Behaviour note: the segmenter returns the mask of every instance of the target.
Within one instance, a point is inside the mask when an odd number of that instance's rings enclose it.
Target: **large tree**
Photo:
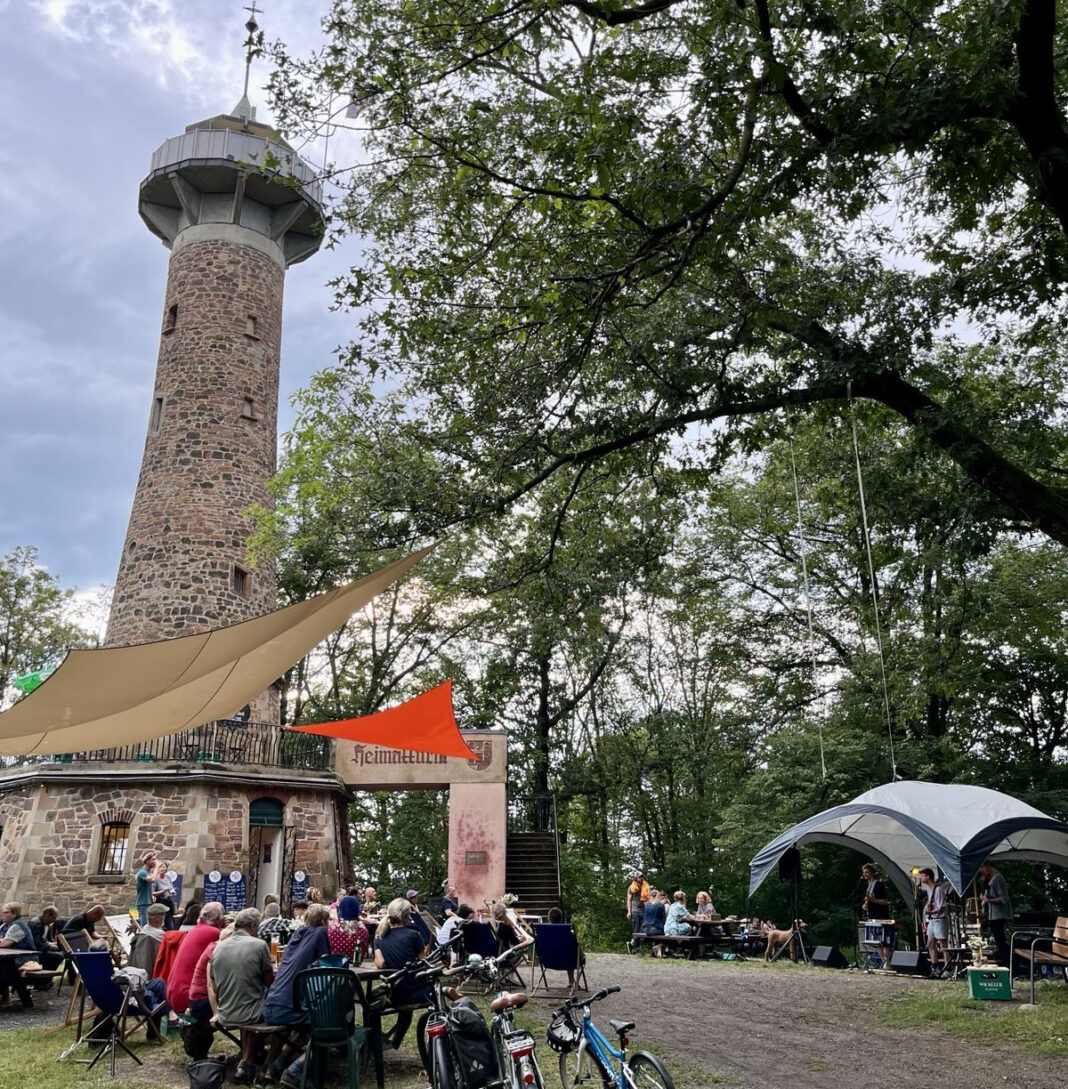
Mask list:
[[[313,59],[299,62],[278,49],[277,106],[285,129],[317,124],[340,97],[358,103],[368,161],[337,168],[343,190],[335,226],[365,239],[359,266],[338,284],[339,300],[363,314],[362,335],[343,355],[348,362],[394,379],[419,414],[404,427],[435,463],[438,488],[427,497],[439,523],[502,509],[557,476],[570,481],[593,462],[612,472],[618,452],[641,446],[650,477],[671,461],[697,471],[716,467],[727,450],[764,441],[778,408],[865,397],[890,407],[972,488],[992,525],[1043,532],[1068,544],[1062,405],[1068,206],[1063,4],[1048,0],[963,0],[902,4],[888,0],[570,0],[338,1],[326,21],[327,46]]]

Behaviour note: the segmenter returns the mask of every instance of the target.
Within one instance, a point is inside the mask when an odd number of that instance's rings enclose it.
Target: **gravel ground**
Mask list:
[[[618,983],[623,990],[595,1006],[595,1019],[604,1026],[610,1018],[635,1019],[634,1044],[654,1049],[685,1086],[727,1085],[745,1089],[835,1089],[886,1085],[901,1089],[989,1089],[1013,1084],[1033,1089],[1062,1089],[1068,1069],[1063,1056],[1041,1056],[1004,1043],[965,1043],[934,1028],[902,1029],[878,1025],[878,1010],[912,987],[958,988],[963,994],[964,983],[938,983],[914,978],[783,964],[766,966],[761,962],[692,962],[600,953],[590,956],[586,971],[591,989]],[[184,1056],[175,1044],[163,1049],[137,1049],[148,1060],[142,1069],[120,1059],[121,1077],[151,1085],[185,1087]],[[67,1003],[64,995],[37,994],[35,1010],[0,1009],[0,1029],[56,1025]],[[420,1083],[413,1052],[387,1053],[387,1087]],[[523,1010],[525,1020],[545,1025],[555,1003],[536,1000]],[[991,1016],[1018,1016],[1023,990],[1018,987],[1013,1002],[989,1003]],[[555,1084],[556,1056],[542,1043],[538,1052],[549,1083]],[[45,1038],[58,1055],[70,1033]]]

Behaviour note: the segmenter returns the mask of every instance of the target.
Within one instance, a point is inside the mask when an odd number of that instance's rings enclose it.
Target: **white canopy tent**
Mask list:
[[[751,860],[749,890],[751,896],[787,850],[809,842],[837,843],[865,854],[880,864],[908,904],[913,896],[911,872],[916,867],[930,866],[939,868],[959,894],[964,892],[985,859],[1021,859],[1046,862],[1068,867],[1068,825],[1014,798],[984,787],[903,780],[870,790],[846,804],[829,809],[791,827],[762,848]]]
[[[145,644],[69,652],[57,670],[27,697],[0,715],[0,755],[50,753],[118,747],[171,734],[231,714],[259,694],[352,615],[399,578],[435,546],[431,545],[384,567],[358,581],[265,615],[213,631]]]

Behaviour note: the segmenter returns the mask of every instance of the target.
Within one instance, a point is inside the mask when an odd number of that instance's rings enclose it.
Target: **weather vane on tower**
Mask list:
[[[254,0],[252,4],[243,8],[251,14],[245,24],[248,35],[245,41],[246,55],[245,74],[243,96],[247,99],[251,65],[254,58],[260,54],[262,43],[262,33],[256,18],[257,14],[262,13],[262,9],[258,9]]]

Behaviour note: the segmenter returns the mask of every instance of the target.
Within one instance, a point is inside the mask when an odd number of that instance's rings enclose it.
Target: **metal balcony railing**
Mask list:
[[[237,720],[218,720],[172,735],[123,747],[96,749],[69,753],[0,757],[0,768],[47,764],[66,764],[90,762],[180,763],[194,765],[248,765],[323,772],[334,770],[333,744],[331,738],[286,730],[269,723],[248,723]]]

